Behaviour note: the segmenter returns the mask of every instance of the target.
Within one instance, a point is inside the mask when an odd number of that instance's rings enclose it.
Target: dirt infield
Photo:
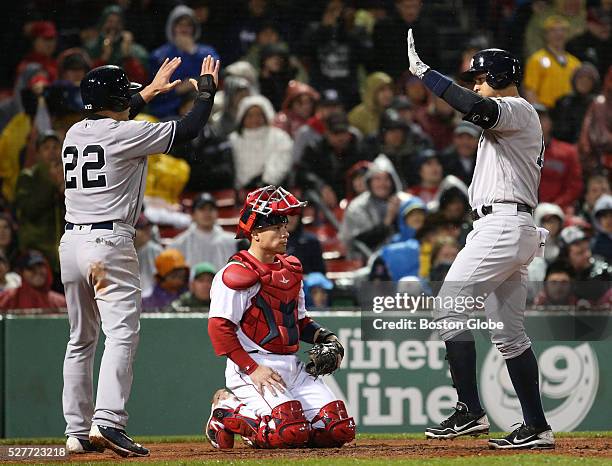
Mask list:
[[[447,441],[359,439],[355,443],[340,449],[332,449],[318,450],[316,455],[319,459],[324,457],[337,458],[374,458],[378,457],[391,458],[426,458],[483,456],[493,454],[513,455],[517,452],[488,450],[486,438]],[[218,451],[213,448],[206,441],[199,443],[159,443],[146,445],[151,451],[151,456],[147,458],[131,458],[130,461],[201,461],[263,460],[267,459],[288,460],[312,456],[312,451],[300,449],[287,450],[253,450],[238,442],[233,450]],[[556,450],[538,451],[540,455],[554,454],[574,457],[603,458],[612,458],[612,438],[562,438],[557,440]],[[78,462],[113,461],[119,457],[108,451],[100,454],[74,455],[71,459]]]

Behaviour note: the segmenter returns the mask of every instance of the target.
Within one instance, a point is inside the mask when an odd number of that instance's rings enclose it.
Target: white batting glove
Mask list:
[[[411,73],[421,79],[422,79],[424,75],[430,68],[430,67],[422,62],[417,53],[415,47],[412,29],[409,29],[407,37],[408,55],[409,65],[409,69]]]

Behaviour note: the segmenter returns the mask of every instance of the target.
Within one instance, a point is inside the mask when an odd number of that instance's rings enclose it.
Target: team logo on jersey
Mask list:
[[[289,283],[289,279],[288,279],[283,275],[281,275],[280,283],[282,284],[286,284]]]
[[[540,372],[540,390],[547,419],[554,431],[570,431],[579,426],[591,409],[599,387],[599,369],[596,354],[588,343],[583,343],[577,346],[557,345],[548,348],[541,353],[538,361]],[[484,405],[488,416],[501,430],[509,431],[514,423],[522,419],[521,408],[513,387],[504,360],[494,346],[489,352],[482,367],[480,384]]]

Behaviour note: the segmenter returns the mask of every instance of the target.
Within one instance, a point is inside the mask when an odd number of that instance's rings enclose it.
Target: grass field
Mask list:
[[[472,465],[511,466],[524,465],[612,465],[612,431],[600,432],[576,432],[555,434],[558,441],[556,451],[515,452],[497,452],[486,449],[486,439],[466,439],[451,441],[425,441],[422,434],[359,434],[354,446],[348,446],[341,449],[313,450],[248,450],[238,441],[234,450],[216,451],[200,436],[136,437],[137,441],[151,448],[153,454],[148,458],[132,458],[122,461],[166,465],[196,464],[215,465],[225,464],[238,465],[296,465],[319,466],[372,465],[427,465],[438,466],[455,465],[464,466]],[[116,464],[121,459],[110,452],[76,456],[70,458],[71,464],[93,464],[97,465]],[[0,439],[0,445],[62,445],[65,438],[48,438]]]

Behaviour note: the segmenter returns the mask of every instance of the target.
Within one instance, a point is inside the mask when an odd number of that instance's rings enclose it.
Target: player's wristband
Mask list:
[[[452,84],[452,80],[438,72],[430,69],[424,74],[423,79],[423,83],[435,94],[439,97],[442,97],[447,88]]]
[[[227,357],[235,363],[240,369],[240,371],[248,375],[255,371],[257,369],[258,365],[249,355],[243,348],[239,348],[234,350],[229,353],[227,353]]]
[[[317,322],[311,321],[301,329],[300,334],[300,340],[301,340],[307,343],[313,344],[316,333],[321,327]]]
[[[314,343],[322,343],[326,342],[329,337],[332,336],[336,336],[334,333],[329,330],[326,329],[321,327],[315,334],[315,336],[313,340]]]
[[[212,74],[206,74],[199,77],[198,84],[198,99],[203,99],[208,100],[213,98],[216,92],[216,87],[213,76]]]
[[[253,373],[258,367],[258,364],[254,362],[252,363],[254,364],[249,365],[242,369],[241,370],[244,374],[249,375]]]

